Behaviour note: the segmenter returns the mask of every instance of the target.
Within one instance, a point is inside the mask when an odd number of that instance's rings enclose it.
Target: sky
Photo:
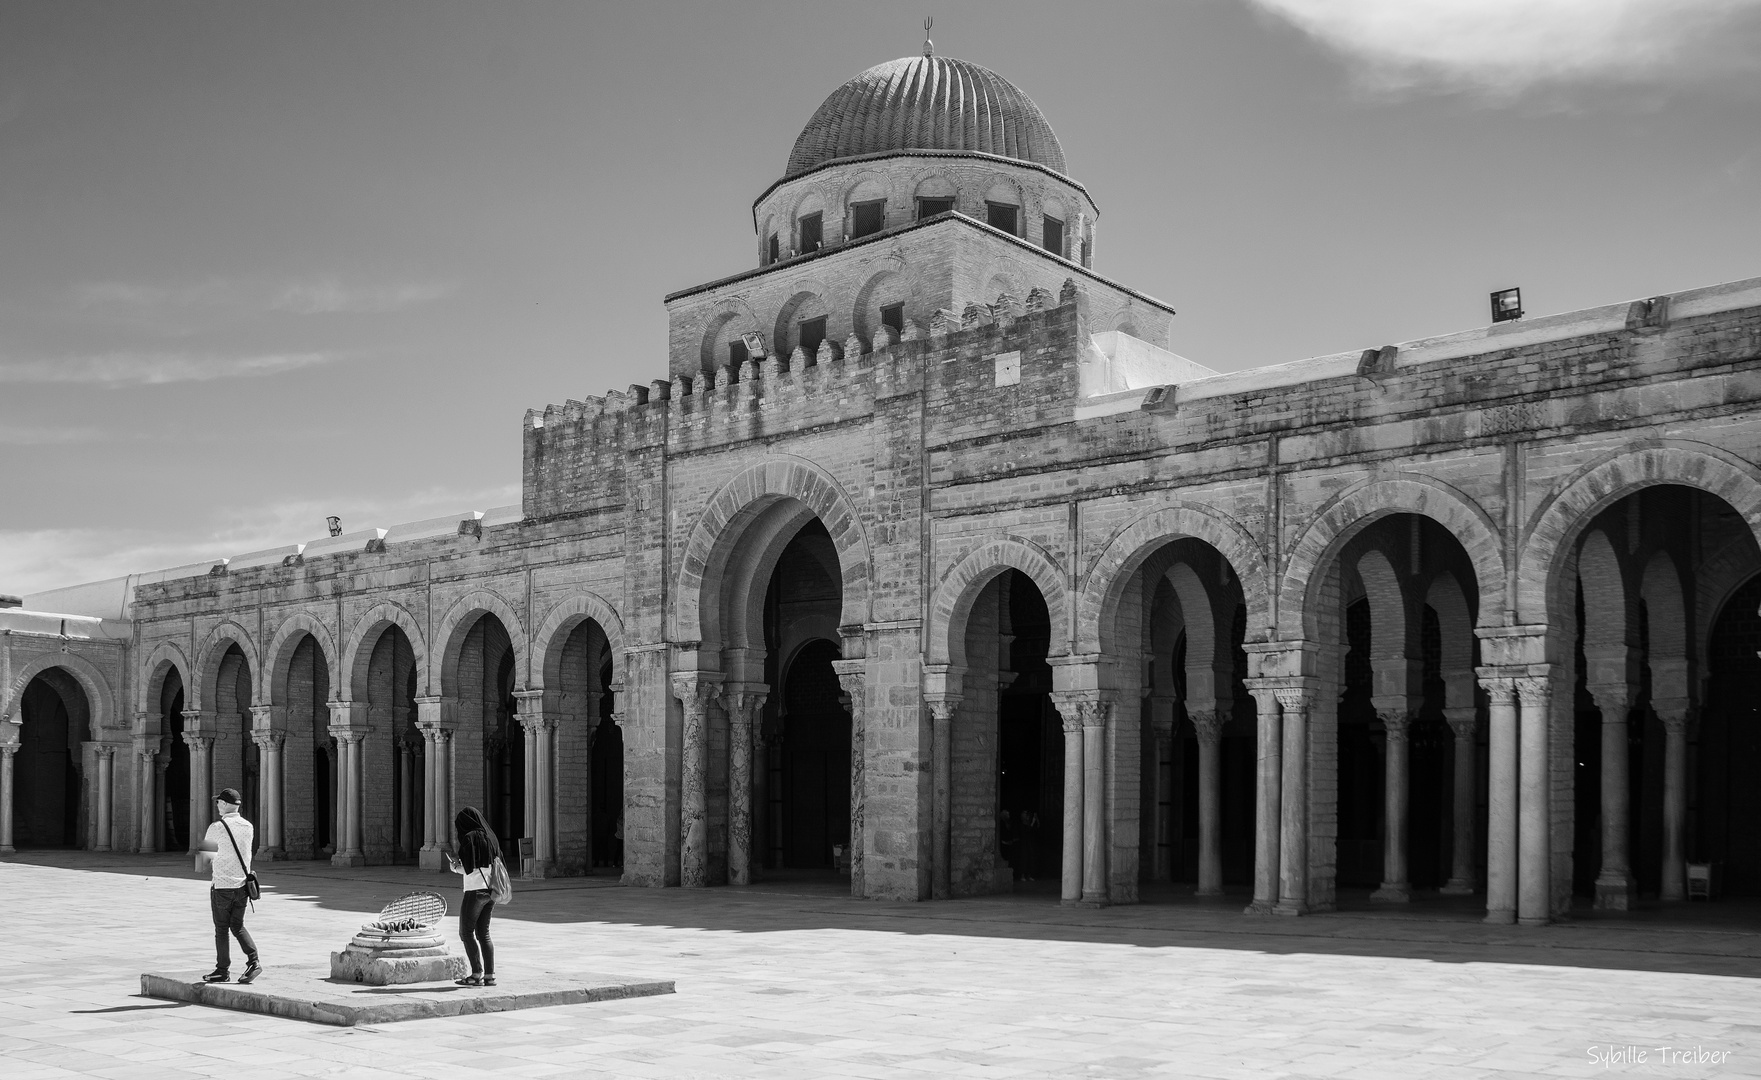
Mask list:
[[[1467,329],[1487,322],[1487,292],[1516,285],[1533,316],[1761,275],[1761,0],[1190,0],[1152,3],[800,2],[476,3],[305,0],[282,3],[0,1],[0,592],[18,594],[315,539],[332,513],[350,530],[518,503],[523,411],[666,375],[665,293],[748,269],[754,256],[750,202],[780,175],[795,137],[824,97],[867,66],[919,52],[929,12],[937,51],[998,70],[1038,103],[1098,206],[1096,270],[1175,306],[1174,351],[1226,371]]]

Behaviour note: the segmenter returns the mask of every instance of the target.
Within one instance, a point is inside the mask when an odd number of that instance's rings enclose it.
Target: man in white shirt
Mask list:
[[[196,853],[196,869],[201,870],[205,866],[211,869],[211,907],[215,933],[217,968],[204,977],[204,982],[228,982],[230,962],[229,934],[237,939],[247,958],[247,968],[238,981],[242,984],[252,983],[262,971],[255,942],[243,924],[248,898],[246,882],[251,866],[254,826],[240,815],[241,797],[235,789],[225,788],[215,796],[217,819],[209,827]]]

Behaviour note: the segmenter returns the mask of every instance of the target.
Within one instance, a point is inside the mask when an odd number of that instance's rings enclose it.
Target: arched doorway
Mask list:
[[[1732,593],[1724,603],[1710,636],[1708,693],[1696,741],[1698,806],[1689,808],[1690,828],[1686,856],[1689,862],[1710,867],[1719,896],[1761,897],[1761,786],[1753,781],[1761,772],[1761,634],[1761,576],[1756,576]]]
[[[282,755],[282,810],[283,848],[289,859],[314,859],[327,850],[334,853],[334,788],[329,756],[329,703],[331,696],[329,668],[320,643],[310,634],[302,634],[294,645],[278,687],[273,690],[276,702],[283,706],[286,738]]]
[[[1372,902],[1403,904],[1418,896],[1471,893],[1483,885],[1487,818],[1484,704],[1477,685],[1478,642],[1473,633],[1478,588],[1474,565],[1460,540],[1441,523],[1423,514],[1397,513],[1377,517],[1347,534],[1326,572],[1327,586],[1313,590],[1322,688],[1309,721],[1310,740],[1330,739],[1334,750],[1337,809],[1334,881],[1311,883],[1309,906],[1322,911],[1337,903],[1337,890],[1365,890]]]
[[[369,657],[365,700],[370,728],[367,740],[363,742],[363,773],[372,779],[362,785],[362,855],[367,864],[414,861],[421,845],[420,818],[420,735],[416,725],[415,699],[418,681],[414,648],[400,626],[390,625],[380,634]]]
[[[528,835],[525,819],[525,740],[516,709],[514,648],[507,627],[495,614],[485,612],[454,633],[462,635],[452,667],[454,685],[449,688],[456,701],[456,730],[452,742],[453,807],[477,806],[512,857],[518,859],[518,840]],[[443,847],[453,845],[451,814],[444,823]]]
[[[616,693],[613,650],[603,625],[591,616],[576,616],[564,623],[551,640],[561,639],[545,660],[544,709],[555,721],[549,758],[555,786],[550,795],[554,817],[550,872],[562,874],[589,874],[599,867],[621,867],[621,823],[623,799],[623,746],[615,715]],[[536,802],[546,791],[542,784],[532,795],[531,804],[540,816],[547,810]]]
[[[62,668],[48,668],[29,681],[20,701],[20,743],[13,762],[13,843],[16,848],[84,847],[84,828],[82,744],[90,738],[90,702],[74,677]]]
[[[161,805],[157,812],[156,827],[162,831],[155,849],[162,851],[188,851],[190,846],[190,788],[191,784],[190,749],[184,737],[184,717],[185,691],[183,678],[175,667],[165,673],[160,689],[159,706],[161,741],[157,764],[164,772],[159,786]]]
[[[852,727],[850,707],[832,663],[842,657],[835,635],[842,602],[840,565],[830,537],[820,520],[808,517],[783,546],[770,575],[763,606],[764,681],[772,688],[761,715],[758,737],[766,752],[755,780],[754,835],[768,839],[761,847],[762,865],[771,869],[849,871],[852,837]]]

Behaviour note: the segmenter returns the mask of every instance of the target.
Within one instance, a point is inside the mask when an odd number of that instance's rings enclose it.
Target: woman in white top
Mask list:
[[[448,858],[451,869],[463,876],[463,897],[460,910],[460,937],[472,970],[470,975],[456,982],[463,986],[495,986],[494,950],[490,934],[490,924],[494,903],[489,883],[490,869],[501,853],[496,837],[476,807],[464,807],[455,816],[457,857],[449,853]]]

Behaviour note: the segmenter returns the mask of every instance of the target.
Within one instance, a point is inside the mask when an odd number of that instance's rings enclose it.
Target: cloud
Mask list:
[[[0,383],[53,384],[92,384],[112,387],[210,381],[218,379],[267,376],[337,362],[350,354],[329,351],[235,355],[167,352],[115,353],[71,357],[22,359],[0,358]]]
[[[0,445],[25,446],[67,445],[105,440],[106,434],[94,427],[54,427],[10,424],[0,420]]]
[[[517,503],[521,495],[518,483],[480,489],[425,488],[377,501],[354,493],[327,500],[298,499],[224,511],[208,522],[187,524],[178,530],[131,528],[0,529],[0,592],[21,595],[222,558],[317,539],[325,535],[324,516],[337,513],[348,531],[393,525],[448,514]]]
[[[1348,57],[1365,62],[1354,74],[1362,86],[1392,93],[1423,88],[1470,91],[1505,97],[1536,87],[1569,84],[1651,84],[1684,82],[1761,69],[1761,0],[1248,0],[1254,7],[1282,19]]]
[[[278,294],[270,306],[276,310],[301,314],[384,313],[435,301],[455,292],[455,286],[432,283],[409,283],[390,285],[348,286],[333,277],[290,284]]]

